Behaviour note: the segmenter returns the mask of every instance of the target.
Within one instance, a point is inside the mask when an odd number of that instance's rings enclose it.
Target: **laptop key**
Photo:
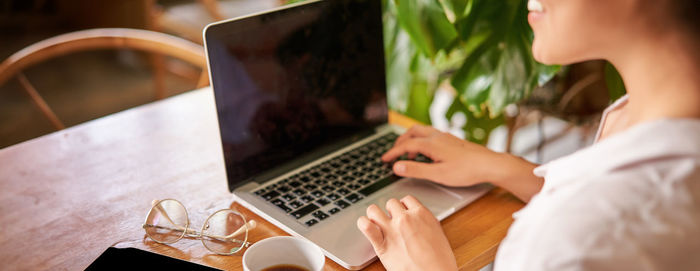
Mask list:
[[[306,196],[301,197],[301,199],[304,203],[308,203],[315,200],[315,198],[309,195],[304,195]]]
[[[316,224],[317,223],[319,222],[315,219],[312,219],[307,221],[304,223],[308,226],[312,226]]]
[[[324,180],[315,180],[314,183],[318,185],[323,185],[327,184],[328,181]]]
[[[308,184],[303,187],[308,190],[313,190],[317,189],[317,186],[316,185]]]
[[[321,176],[322,175],[318,172],[312,172],[310,175],[313,177],[317,178]]]
[[[359,179],[361,180],[357,181],[360,185],[366,185],[370,183],[372,181],[370,181],[366,179]]]
[[[370,185],[359,191],[359,193],[365,196],[367,196],[379,190],[400,179],[402,177],[400,177],[396,175],[390,175]]]
[[[344,188],[340,188],[342,189],[337,190],[338,193],[342,195],[346,195],[350,193],[350,191]]]
[[[289,193],[284,195],[281,197],[287,201],[291,201],[295,199],[296,199],[296,195],[295,197],[292,193]]]
[[[317,199],[316,203],[322,206],[324,206],[330,203],[330,201],[324,198],[322,198],[318,200]]]
[[[281,186],[277,188],[277,192],[278,191],[281,193],[285,193],[290,191],[291,189],[290,187],[286,186]]]
[[[303,206],[303,203],[297,200],[293,201],[288,204],[293,208],[295,209],[300,207]]]
[[[321,211],[317,211],[312,214],[312,215],[318,219],[320,220],[324,220],[324,219],[329,217],[328,215]]]
[[[272,191],[262,195],[263,198],[269,201],[276,197],[280,195],[277,191]]]
[[[284,203],[285,202],[278,198],[276,200],[275,198],[272,202],[271,200],[271,203],[278,206],[280,205],[283,205]]]
[[[261,195],[266,192],[267,192],[266,189],[262,189],[255,191],[254,194],[257,195]]]
[[[339,181],[335,181],[331,184],[337,187],[341,187],[345,185],[345,182]]]
[[[309,182],[310,180],[311,182],[311,178],[307,176],[303,176],[299,178],[299,180],[305,183]]]
[[[351,176],[344,176],[343,179],[345,181],[349,181],[347,182],[355,180],[355,177]]]
[[[351,184],[347,185],[347,188],[351,190],[356,190],[360,188],[361,186],[357,184]]]
[[[353,193],[353,194],[347,196],[347,197],[344,198],[352,203],[355,203],[360,200],[364,198],[363,197]]]
[[[303,217],[308,214],[318,209],[319,207],[316,205],[312,203],[290,214],[294,217],[298,219]]]
[[[302,183],[297,181],[291,181],[293,182],[289,182],[288,185],[294,188],[296,188],[302,185]]]
[[[329,192],[333,192],[335,189],[335,187],[329,186],[325,186],[321,189],[324,191]]]
[[[334,193],[332,193],[328,195],[327,194],[327,198],[333,201],[334,201],[340,198],[340,196]]]
[[[336,205],[343,209],[344,209],[351,205],[350,204],[343,200],[337,200],[339,201],[335,202]]]
[[[323,196],[324,194],[325,196],[325,193],[321,191],[317,190],[313,191],[312,190],[311,194],[316,197],[319,198]]]
[[[291,212],[294,209],[289,208],[288,206],[284,204],[279,204],[281,205],[275,205],[277,206],[281,209],[287,213]]]
[[[306,191],[301,189],[297,189],[293,191],[292,192],[298,196],[302,196],[302,195],[306,194]]]
[[[329,210],[330,215],[331,214],[334,214],[340,212],[338,211],[342,210],[336,207]]]

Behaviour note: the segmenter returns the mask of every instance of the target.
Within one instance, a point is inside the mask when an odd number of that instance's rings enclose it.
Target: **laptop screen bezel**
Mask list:
[[[213,82],[212,73],[212,60],[209,54],[209,46],[206,44],[211,44],[211,40],[231,35],[231,30],[240,29],[257,20],[273,19],[281,14],[292,12],[299,13],[303,13],[313,9],[322,8],[321,3],[325,1],[334,1],[332,0],[311,0],[303,2],[282,6],[277,8],[244,16],[213,23],[206,26],[203,31],[203,38],[209,78],[209,82]],[[231,192],[252,182],[261,184],[320,158],[334,151],[358,141],[374,133],[376,128],[387,124],[388,116],[386,116],[385,121],[375,126],[356,133],[345,138],[338,140],[331,145],[286,162],[284,164],[257,174],[245,180],[237,180],[233,187],[228,171],[226,173],[228,187]],[[385,65],[383,40],[382,38],[381,59],[381,68],[377,69],[382,73],[384,80],[384,90],[386,93],[386,72]],[[223,148],[224,143],[220,137],[220,143],[222,147],[222,156],[225,170],[227,167],[227,163]],[[219,136],[222,128],[220,120],[217,111],[217,122],[219,130]],[[212,91],[215,86],[211,83]]]

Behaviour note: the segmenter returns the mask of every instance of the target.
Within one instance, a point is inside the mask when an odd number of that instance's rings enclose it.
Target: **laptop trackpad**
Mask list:
[[[395,198],[400,199],[407,195],[413,195],[437,217],[445,217],[447,213],[451,213],[455,207],[463,198],[458,194],[448,190],[449,188],[443,187],[437,184],[424,180],[409,178],[404,178],[380,191],[378,197],[367,203],[367,206],[372,203],[376,204],[383,209],[385,209],[385,203],[391,198]]]

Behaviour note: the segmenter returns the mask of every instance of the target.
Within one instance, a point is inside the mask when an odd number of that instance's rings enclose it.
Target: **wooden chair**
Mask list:
[[[30,83],[22,71],[32,66],[53,58],[77,52],[104,49],[129,49],[148,52],[179,59],[201,69],[197,87],[202,87],[208,85],[208,76],[206,60],[203,48],[199,45],[183,39],[165,34],[144,30],[117,28],[102,28],[73,32],[50,38],[31,45],[15,53],[0,64],[0,86],[13,77],[17,77],[21,86],[31,98],[33,102],[56,129],[62,130],[65,126],[35,88]],[[156,98],[161,99],[165,97],[164,83],[157,81],[164,80],[164,76],[156,76]]]

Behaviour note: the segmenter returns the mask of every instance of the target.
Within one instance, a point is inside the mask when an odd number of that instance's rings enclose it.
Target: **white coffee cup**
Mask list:
[[[321,249],[313,243],[304,239],[290,236],[278,236],[269,238],[256,242],[245,251],[242,261],[243,265],[245,271],[258,271],[272,266],[289,264],[305,268],[312,271],[321,271],[325,262],[325,257]]]

